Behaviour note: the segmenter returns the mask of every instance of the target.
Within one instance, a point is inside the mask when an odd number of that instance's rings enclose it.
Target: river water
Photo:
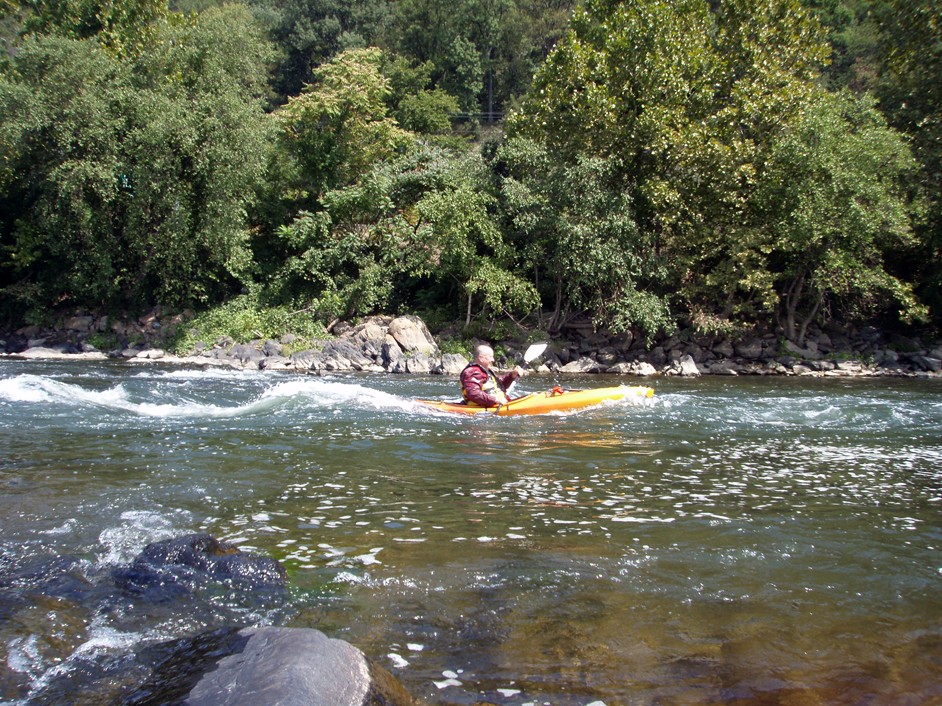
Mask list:
[[[306,376],[103,363],[2,361],[0,369],[0,699],[9,703],[104,703],[117,692],[101,686],[107,666],[148,645],[227,625],[310,626],[354,644],[430,704],[578,705],[655,704],[923,704],[942,700],[942,379],[656,378],[652,400],[610,404],[577,413],[533,417],[463,418],[422,410],[412,398],[455,396],[454,378],[379,375]],[[216,591],[195,597],[185,609],[96,603],[96,587],[150,542],[201,531],[284,563],[291,590],[279,599]],[[517,390],[618,385],[624,378],[529,376]],[[81,592],[45,591],[56,560],[67,556],[87,584]]]

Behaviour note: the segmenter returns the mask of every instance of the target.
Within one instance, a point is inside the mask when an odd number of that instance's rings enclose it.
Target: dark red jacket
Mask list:
[[[484,407],[493,407],[499,404],[498,398],[492,393],[498,390],[505,392],[511,383],[518,377],[514,370],[502,376],[498,376],[477,363],[472,362],[465,367],[460,376],[463,398],[469,403]]]

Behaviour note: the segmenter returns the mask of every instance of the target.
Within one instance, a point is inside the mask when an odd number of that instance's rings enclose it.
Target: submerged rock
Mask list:
[[[117,569],[111,574],[119,588],[133,593],[146,594],[152,600],[172,599],[210,582],[227,582],[248,590],[283,588],[287,582],[287,575],[283,566],[274,559],[244,553],[233,545],[219,541],[207,534],[193,534],[148,545],[130,566]]]

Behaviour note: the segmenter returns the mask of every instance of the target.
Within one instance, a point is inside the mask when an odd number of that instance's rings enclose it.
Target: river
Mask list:
[[[231,624],[312,627],[356,645],[428,703],[578,706],[629,704],[940,703],[942,693],[942,379],[656,378],[653,399],[540,417],[462,418],[422,410],[413,398],[455,396],[454,378],[383,375],[314,376],[63,361],[1,361],[0,383],[0,700],[9,703],[95,703],[106,665],[148,645]],[[291,591],[279,600],[220,591],[194,597],[187,610],[96,603],[95,587],[152,541],[202,531],[285,564]],[[44,595],[42,569],[63,556],[77,562],[87,586],[78,597]],[[565,378],[532,375],[520,381],[518,393],[552,386],[600,387],[634,380],[596,376]]]

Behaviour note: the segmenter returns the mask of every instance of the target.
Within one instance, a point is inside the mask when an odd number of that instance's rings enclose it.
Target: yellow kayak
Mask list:
[[[599,404],[605,401],[616,401],[624,399],[643,399],[652,397],[655,391],[650,387],[620,385],[622,386],[582,390],[565,390],[559,387],[546,391],[532,393],[514,399],[498,407],[486,408],[471,404],[436,400],[416,400],[422,404],[439,411],[469,415],[482,414],[490,414],[500,416],[544,414],[559,411],[566,411],[585,408]]]

